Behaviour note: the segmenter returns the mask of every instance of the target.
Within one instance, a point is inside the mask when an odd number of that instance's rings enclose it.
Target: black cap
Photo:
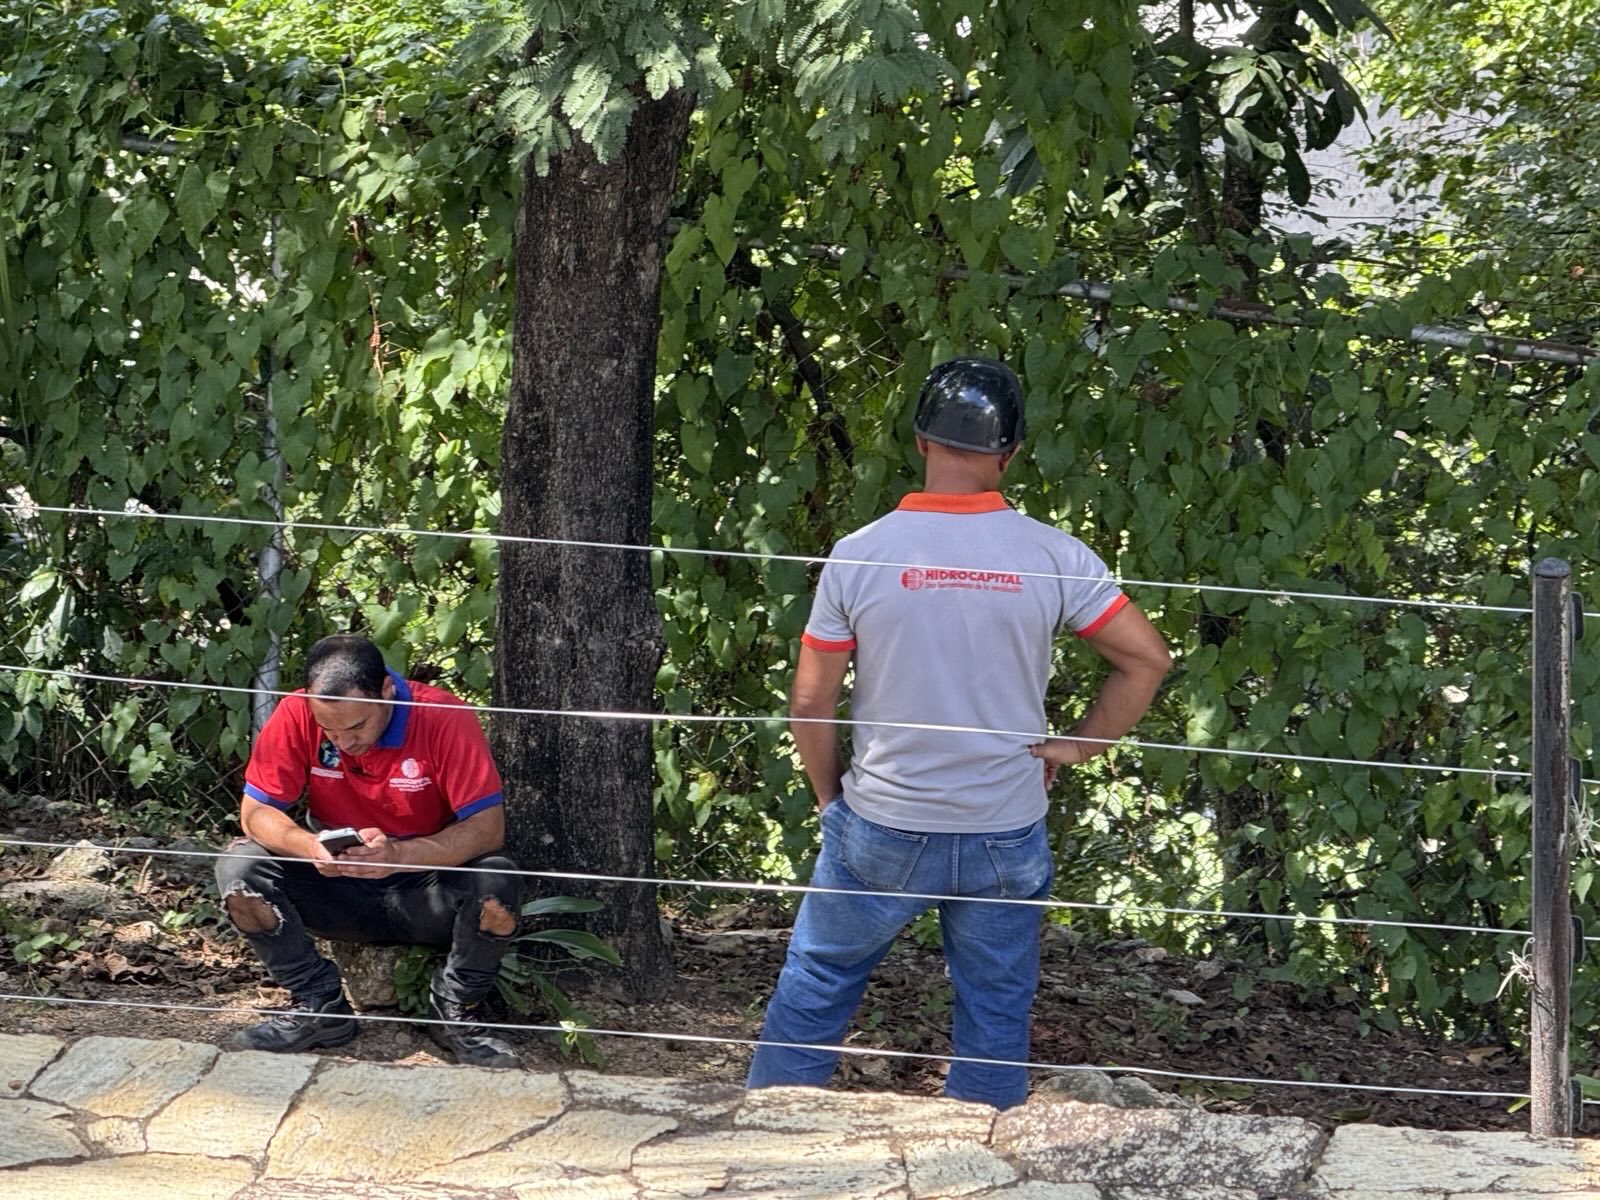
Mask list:
[[[993,359],[968,357],[949,360],[934,367],[923,384],[913,425],[917,433],[930,441],[954,448],[996,454],[1004,453],[1015,447],[1025,435],[1024,400],[1019,380],[1009,367]]]

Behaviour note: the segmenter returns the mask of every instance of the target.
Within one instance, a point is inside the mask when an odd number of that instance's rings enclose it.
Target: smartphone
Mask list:
[[[333,855],[338,855],[351,848],[363,844],[362,839],[354,828],[346,827],[345,828],[325,830],[318,834],[318,842]]]

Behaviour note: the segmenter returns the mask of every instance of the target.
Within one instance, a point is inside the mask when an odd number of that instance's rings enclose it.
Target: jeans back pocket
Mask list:
[[[926,835],[891,829],[870,821],[851,810],[846,815],[840,843],[840,860],[849,873],[865,886],[874,890],[903,891],[929,839]]]
[[[1015,899],[1039,898],[1048,894],[1054,876],[1054,861],[1044,823],[1042,819],[1018,834],[984,838],[985,849],[998,879],[1001,897]]]

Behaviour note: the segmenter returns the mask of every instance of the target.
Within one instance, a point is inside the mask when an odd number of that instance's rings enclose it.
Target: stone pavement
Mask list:
[[[169,1040],[89,1037],[69,1045],[48,1036],[0,1036],[0,1196],[10,1200],[619,1200],[928,1200],[963,1197],[997,1200],[1500,1200],[1600,1196],[1600,1142],[1542,1142],[1514,1133],[1444,1133],[1351,1124],[1331,1135],[1299,1119],[1219,1116],[1188,1107],[1120,1108],[1043,1095],[1004,1115],[979,1105],[904,1096],[781,1089],[747,1094],[734,1085],[608,1076],[580,1070],[548,1074],[366,1063],[314,1055],[276,1056]]]

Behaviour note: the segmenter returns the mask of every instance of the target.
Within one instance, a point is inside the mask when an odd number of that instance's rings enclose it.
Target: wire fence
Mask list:
[[[213,514],[156,512],[130,499],[122,508],[37,505],[31,501],[0,503],[0,508],[22,523],[47,515],[89,519],[187,523],[269,529],[279,538],[287,531],[355,537],[397,537],[531,544],[589,551],[624,552],[707,559],[734,559],[862,569],[961,569],[957,564],[867,560],[683,545],[647,544],[509,535],[482,529],[460,531],[339,523],[265,520]],[[1275,603],[1327,603],[1521,617],[1531,612],[1530,607],[1438,598],[1364,595],[1296,587],[1248,587],[1199,581],[1174,581],[1112,576],[1111,581],[1122,587],[1179,590],[1263,598]],[[1328,766],[1480,776],[1495,780],[1526,780],[1531,773],[1514,765],[1445,764],[1301,753],[1295,750],[1235,744],[1220,746],[1124,739],[1128,748]],[[59,759],[73,758],[76,770],[53,774],[68,777],[81,802],[94,803],[93,788],[102,781],[113,782],[109,756],[96,754],[92,733],[108,723],[91,712],[79,727],[62,729],[67,746],[32,746],[33,762],[21,764],[21,777],[45,777]],[[788,724],[788,716],[755,714],[640,713],[511,709],[478,706],[482,713],[512,712],[543,716],[573,715],[685,725]],[[176,688],[251,695],[258,705],[284,692],[41,667],[38,674],[132,688]],[[181,733],[171,756],[184,764],[184,775],[221,801],[237,789],[239,775],[203,753],[183,754]],[[1005,572],[1019,577],[1066,582],[1097,581],[1103,577],[1009,568]],[[875,722],[882,726],[976,732],[975,728]],[[992,731],[1035,740],[1047,736],[1045,730]],[[0,670],[35,672],[31,663],[3,663]],[[1246,734],[1233,742],[1259,740]]]
[[[1492,779],[1531,780],[1532,772],[1524,769],[1308,755],[1286,750],[1265,750],[1150,741],[1132,738],[1111,739],[1083,736],[1069,731],[1023,730],[978,726],[838,717],[805,717],[786,714],[649,712],[484,705],[469,705],[480,716],[508,715],[669,724],[810,724],[1010,737],[1034,744],[1053,738],[1066,738],[1103,746],[1311,764],[1478,776]],[[178,689],[228,695],[289,697],[295,692],[190,681],[123,676],[14,664],[0,664],[0,672],[125,685],[134,688]],[[388,706],[453,708],[459,706],[415,700],[371,698],[371,703]],[[1585,778],[1583,784],[1597,784],[1600,780]]]
[[[513,536],[482,530],[448,531],[316,522],[274,521],[195,514],[154,513],[148,510],[0,504],[23,521],[45,514],[102,520],[131,519],[227,524],[350,537],[424,537],[533,544],[576,550],[759,560],[870,569],[969,569],[958,564],[896,563],[701,547]],[[1440,934],[1529,938],[1529,929],[1345,915],[1260,912],[1222,908],[1062,899],[1022,900],[911,893],[931,904],[953,901],[1028,905],[1042,910],[1078,910],[1122,915],[1405,930]],[[955,735],[998,735],[1032,743],[1067,734],[976,726],[836,718],[795,718],[786,714],[663,712],[477,705],[479,714],[693,725],[810,723],[909,729]],[[1077,739],[1149,752],[1225,756],[1295,764],[1484,777],[1521,783],[1534,778],[1534,772],[1518,766],[1459,764],[1302,754],[1294,750],[1121,739]],[[1107,1069],[1145,1075],[1210,1082],[1505,1099],[1522,1099],[1528,1093],[1460,1090],[1197,1074],[1153,1068],[1003,1061],[845,1045],[812,1048],[917,1060],[980,1063],[1054,1071]],[[1332,603],[1520,617],[1533,612],[1531,607],[1405,596],[1377,596],[1307,590],[1113,577],[1117,585],[1136,588],[1182,589],[1266,598],[1274,602]],[[0,671],[14,677],[46,678],[105,686],[135,694],[145,689],[182,690],[201,694],[284,697],[288,691],[0,662]],[[517,872],[530,878],[597,884],[635,884],[676,889],[798,895],[830,891],[810,885],[731,879],[700,879],[531,870]],[[652,1030],[586,1029],[591,1035],[751,1046],[755,1040]],[[1,1001],[112,1005],[180,1011],[232,1013],[238,1011],[200,1006],[4,994]],[[218,859],[238,856],[225,851],[185,850],[90,843],[110,853]],[[0,847],[64,850],[76,844],[33,837],[0,837]],[[1015,569],[1010,575],[1061,581],[1084,581],[1104,578]],[[87,788],[116,772],[105,762],[83,780]],[[219,772],[216,780],[238,796],[237,773]],[[564,1027],[516,1024],[490,1027],[565,1032]],[[413,1022],[411,1018],[363,1015],[361,1020]],[[83,732],[74,753],[90,745],[89,733]],[[904,893],[852,891],[854,895],[908,895]],[[427,707],[426,701],[392,701]],[[418,868],[469,871],[483,868]]]
[[[1326,1090],[1487,1099],[1527,1099],[1528,1093],[1413,1087],[1397,1085],[1263,1078],[1178,1071],[1139,1066],[1053,1063],[940,1054],[838,1043],[801,1043],[664,1030],[625,1030],[588,1026],[581,1031],[590,1036],[749,1048],[763,1045],[774,1048],[818,1050],[847,1055],[933,1063],[982,1065],[1059,1073],[1099,1071],[1200,1083],[1303,1088]],[[0,993],[0,1001],[240,1016],[241,1009],[174,1003]],[[374,1024],[460,1027],[463,1023],[439,1019],[357,1012],[328,1019]],[[521,1033],[534,1032],[566,1036],[573,1032],[569,1025],[474,1022],[472,1028]],[[306,1014],[298,1010],[265,1008],[252,1010],[255,1015],[268,1017],[289,1016],[305,1020]]]
[[[226,525],[329,534],[430,538],[710,558],[884,569],[961,569],[964,564],[855,559],[673,544],[649,544],[505,534],[487,530],[448,531],[398,526],[375,526],[295,520],[278,521],[215,515],[156,512],[131,501],[123,509],[6,504],[0,504],[0,511],[10,511],[24,518],[37,513],[104,518]],[[1247,587],[1195,581],[1172,581],[1112,575],[1108,579],[1119,586],[1180,590],[1263,597],[1274,600],[1361,604],[1430,610],[1474,612],[1527,616],[1532,607],[1424,598],[1367,595],[1333,591],[1318,592],[1298,587]],[[1019,577],[1069,582],[1099,582],[1104,576],[1071,574],[1006,567],[1005,572]],[[1600,618],[1600,612],[1584,614]]]
[[[833,894],[868,897],[923,899],[932,904],[952,902],[1035,908],[1045,911],[1066,910],[1194,916],[1216,919],[1402,929],[1501,936],[1531,937],[1529,930],[1392,919],[1288,913],[1275,913],[1046,898],[1038,899],[976,896],[910,891],[881,891],[868,888],[838,889],[813,885],[746,880],[686,879],[560,871],[452,866],[382,864],[395,872],[487,874],[567,882],[637,884],[684,889],[699,889],[782,895]],[[0,836],[0,846],[61,850],[84,848],[131,856],[250,860],[298,864],[305,862],[300,857],[152,847],[127,847],[109,843],[80,842],[74,843]]]

